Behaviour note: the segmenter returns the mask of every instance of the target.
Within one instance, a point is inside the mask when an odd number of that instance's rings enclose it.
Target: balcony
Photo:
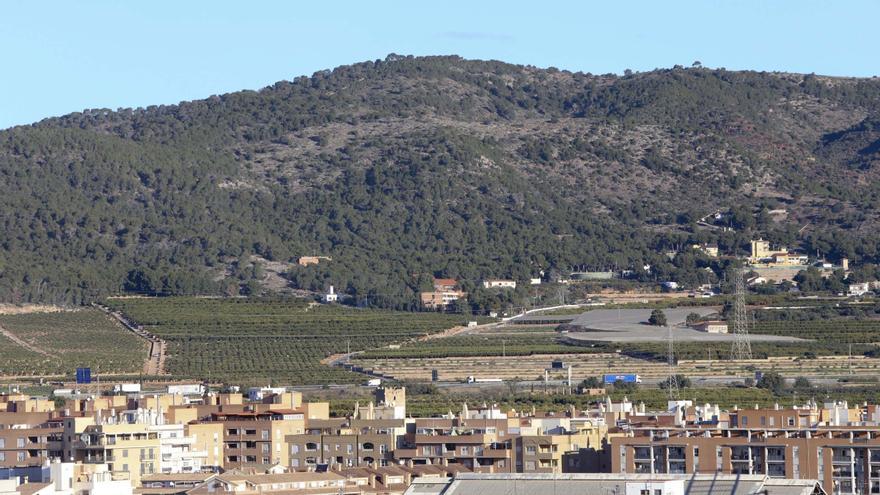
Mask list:
[[[481,434],[467,435],[433,435],[415,434],[415,444],[439,444],[443,443],[458,444],[488,444],[492,443],[496,440],[494,435]]]
[[[511,457],[511,450],[507,449],[496,449],[488,448],[483,450],[482,454],[476,456],[482,458],[502,459],[506,459]]]
[[[406,459],[418,457],[416,448],[407,448],[405,449],[395,449],[393,452],[394,458],[399,459]]]

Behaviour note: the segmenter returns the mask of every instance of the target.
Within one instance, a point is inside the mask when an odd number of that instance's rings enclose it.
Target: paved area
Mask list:
[[[581,327],[584,331],[573,331],[568,334],[570,338],[579,340],[621,342],[667,342],[667,328],[647,325],[652,309],[609,309],[590,311],[577,316],[570,325]],[[673,328],[673,339],[679,341],[728,342],[733,340],[733,334],[711,334],[695,330],[684,326],[687,315],[693,313],[705,316],[715,313],[720,308],[704,307],[664,309],[668,322]],[[751,341],[790,342],[805,340],[793,337],[751,334]]]

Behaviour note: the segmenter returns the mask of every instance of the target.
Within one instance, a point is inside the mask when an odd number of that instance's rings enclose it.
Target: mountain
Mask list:
[[[645,262],[653,266],[651,277],[697,281],[700,267],[719,265],[693,254],[669,261],[662,252],[694,242],[717,242],[725,252],[742,252],[754,234],[834,258],[845,256],[857,262],[878,262],[878,161],[880,157],[880,84],[879,80],[682,67],[620,76],[577,73],[453,57],[390,56],[383,61],[365,62],[276,83],[259,91],[243,91],[179,104],[133,109],[94,109],[0,131],[0,300],[80,303],[123,292],[225,294],[257,292],[268,266],[276,266],[292,287],[320,291],[331,283],[351,295],[398,308],[414,305],[416,292],[436,274],[460,278],[470,290],[482,276],[528,278],[543,269],[635,269],[638,277]],[[302,255],[331,256],[332,261],[306,267],[284,264]],[[716,210],[724,216],[717,226],[697,221]]]

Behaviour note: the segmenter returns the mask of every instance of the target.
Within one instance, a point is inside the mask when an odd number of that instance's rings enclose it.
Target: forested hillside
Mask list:
[[[724,252],[743,252],[751,235],[759,235],[835,259],[844,255],[857,262],[877,262],[880,143],[880,80],[844,79],[808,75],[727,71],[695,67],[616,76],[586,74],[448,57],[412,58],[391,55],[384,61],[366,62],[277,83],[260,91],[244,91],[171,106],[87,111],[0,131],[0,300],[78,303],[117,293],[232,294],[262,291],[260,260],[285,262],[303,255],[330,255],[334,261],[286,272],[292,288],[322,290],[331,283],[350,295],[402,308],[415,304],[415,293],[433,274],[462,278],[468,289],[483,276],[526,278],[543,269],[637,269],[650,262],[652,276],[696,280],[711,261],[688,255],[669,261],[662,252],[689,242],[716,241]],[[728,230],[698,225],[699,218],[721,210]]]

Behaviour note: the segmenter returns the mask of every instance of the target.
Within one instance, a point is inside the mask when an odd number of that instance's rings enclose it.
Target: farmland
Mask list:
[[[528,356],[538,354],[577,353],[590,353],[597,352],[592,348],[567,345],[553,327],[534,327],[506,326],[493,329],[422,342],[415,342],[392,349],[386,348],[372,349],[358,355],[357,359],[402,358],[435,358],[489,356]]]
[[[461,316],[433,313],[411,313],[313,305],[301,299],[289,298],[255,299],[232,298],[228,299],[180,297],[176,298],[135,298],[111,299],[106,303],[167,342],[167,368],[171,376],[183,378],[199,378],[247,385],[268,383],[299,384],[351,383],[363,380],[363,376],[321,363],[327,357],[350,350],[357,351],[410,340],[465,323]]]
[[[96,309],[86,308],[80,310],[45,313],[37,312],[24,314],[0,315],[0,326],[18,341],[4,335],[0,336],[0,376],[45,376],[72,375],[77,366],[89,366],[101,373],[136,373],[141,371],[147,352],[145,342],[127,331],[119,324]]]

